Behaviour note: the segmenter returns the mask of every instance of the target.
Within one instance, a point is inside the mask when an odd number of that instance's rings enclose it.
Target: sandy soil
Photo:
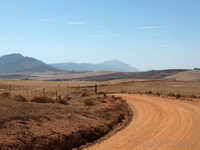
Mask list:
[[[122,95],[119,95],[126,99],[133,111],[134,115],[132,122],[128,125],[129,126],[108,139],[94,145],[86,148],[90,150],[131,150],[142,150],[146,149],[151,150],[184,150],[188,149],[195,150],[200,149],[200,125],[199,127],[200,119],[200,105],[195,103],[187,102],[179,100],[172,100],[155,97],[150,96],[136,95],[130,95],[126,94]]]

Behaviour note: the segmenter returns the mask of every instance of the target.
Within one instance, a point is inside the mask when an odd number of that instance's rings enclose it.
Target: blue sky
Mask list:
[[[184,69],[191,69],[196,67],[200,67],[200,21],[199,17],[200,13],[200,0],[194,0],[191,1],[185,0],[96,0],[0,0],[0,56],[12,53],[20,53],[25,56],[33,57],[48,63],[75,62],[80,63],[84,62],[91,63],[100,63],[107,60],[118,59],[135,67],[142,71],[156,69],[156,70],[177,68]]]

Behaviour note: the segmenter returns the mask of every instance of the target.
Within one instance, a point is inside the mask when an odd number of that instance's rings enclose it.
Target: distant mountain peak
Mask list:
[[[25,57],[23,56],[19,53],[14,53],[12,54],[5,55],[0,57],[0,73],[4,74],[6,73],[10,73],[27,72],[40,72],[50,70],[58,70],[46,64],[45,63],[34,58],[29,57]]]
[[[70,71],[96,71],[107,70],[111,71],[126,72],[137,72],[139,71],[135,68],[117,59],[113,59],[113,60],[103,62],[103,63],[96,64],[82,63],[70,63],[72,62],[66,63],[50,64],[53,67],[59,69]]]
[[[113,60],[103,62],[102,64],[110,66],[115,68],[123,72],[138,72],[138,70],[130,65],[123,62],[117,59],[113,59]]]

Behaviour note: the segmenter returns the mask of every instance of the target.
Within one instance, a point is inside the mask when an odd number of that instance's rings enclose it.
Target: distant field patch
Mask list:
[[[11,74],[9,75],[0,75],[0,79],[12,79],[21,78],[25,78],[26,76],[25,75],[17,74]]]

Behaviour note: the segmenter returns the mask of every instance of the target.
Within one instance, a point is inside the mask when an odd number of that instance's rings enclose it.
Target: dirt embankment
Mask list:
[[[51,101],[47,99],[49,103],[37,103],[40,101],[44,102],[45,101],[40,99],[38,100],[32,99],[28,101],[22,101],[11,98],[0,97],[0,105],[1,109],[0,116],[0,149],[5,150],[17,149],[24,150],[35,150],[33,149],[41,150],[64,149],[68,149],[80,147],[80,146],[96,140],[112,131],[116,132],[122,128],[130,121],[131,113],[127,105],[123,99],[119,97],[108,97],[101,93],[97,94],[98,95],[93,94],[91,95],[90,91],[85,90],[77,94],[77,98],[75,99],[68,100],[67,103],[59,103]]]
[[[103,141],[91,146],[86,148],[88,150],[127,150],[125,149],[132,150],[156,150],[154,149],[163,150],[189,150],[187,149],[195,150],[200,149],[200,128],[199,124],[200,120],[200,104],[179,100],[174,99],[174,100],[156,97],[141,95],[135,95],[121,94],[116,96],[121,96],[126,99],[133,111],[134,115],[133,119],[129,125],[123,130],[119,132],[113,136]]]

